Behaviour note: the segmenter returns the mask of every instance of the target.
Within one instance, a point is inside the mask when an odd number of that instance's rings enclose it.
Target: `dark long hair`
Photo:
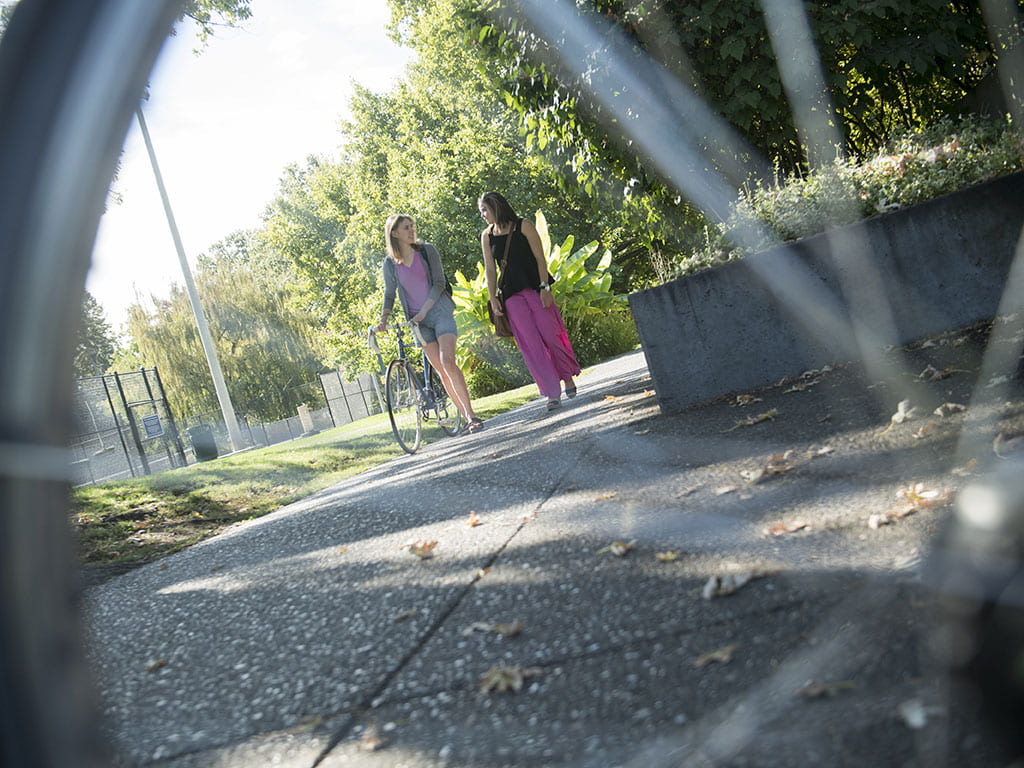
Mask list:
[[[494,213],[496,226],[503,228],[507,225],[511,225],[519,220],[519,218],[509,202],[500,193],[491,191],[484,194],[478,199],[478,205],[485,205]]]

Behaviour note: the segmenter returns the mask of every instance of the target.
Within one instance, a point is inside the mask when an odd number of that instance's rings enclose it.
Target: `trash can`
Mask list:
[[[218,458],[218,451],[211,426],[206,424],[202,424],[194,427],[188,428],[187,433],[197,461],[204,461]]]

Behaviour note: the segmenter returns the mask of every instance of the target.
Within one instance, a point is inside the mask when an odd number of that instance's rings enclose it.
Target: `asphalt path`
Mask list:
[[[944,626],[928,563],[957,492],[1004,459],[992,452],[992,435],[1024,432],[1020,392],[1003,386],[997,398],[978,400],[981,342],[967,330],[921,347],[893,351],[903,365],[901,381],[876,382],[852,364],[812,372],[755,392],[733,393],[678,414],[661,414],[641,352],[632,353],[584,371],[576,398],[550,414],[541,399],[494,419],[477,435],[444,439],[438,434],[422,449],[181,552],[96,586],[86,594],[90,653],[116,765],[215,766],[614,766],[999,765],[1005,758],[992,730],[935,666]],[[935,415],[945,402],[973,403],[971,414]],[[908,419],[893,420],[908,392],[916,411]],[[912,376],[928,366],[956,369],[940,378]]]

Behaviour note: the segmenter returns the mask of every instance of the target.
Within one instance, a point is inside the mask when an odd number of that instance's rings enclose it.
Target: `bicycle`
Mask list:
[[[422,347],[415,325],[406,322],[390,325],[388,329],[395,332],[397,343],[397,356],[390,361],[385,371],[380,350],[376,337],[376,329],[371,327],[368,333],[368,344],[378,357],[385,380],[385,399],[393,433],[400,446],[406,453],[413,454],[419,449],[422,440],[423,422],[434,419],[445,435],[455,436],[463,426],[462,416],[451,401],[437,372],[430,363],[424,350],[422,354],[422,377],[417,371],[407,351],[410,346]],[[404,333],[408,328],[414,339],[413,343],[406,342]]]

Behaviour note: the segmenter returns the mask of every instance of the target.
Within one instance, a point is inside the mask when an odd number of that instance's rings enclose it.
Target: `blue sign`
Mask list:
[[[163,435],[164,433],[160,417],[159,415],[150,415],[142,418],[142,422],[146,438],[155,438]]]

